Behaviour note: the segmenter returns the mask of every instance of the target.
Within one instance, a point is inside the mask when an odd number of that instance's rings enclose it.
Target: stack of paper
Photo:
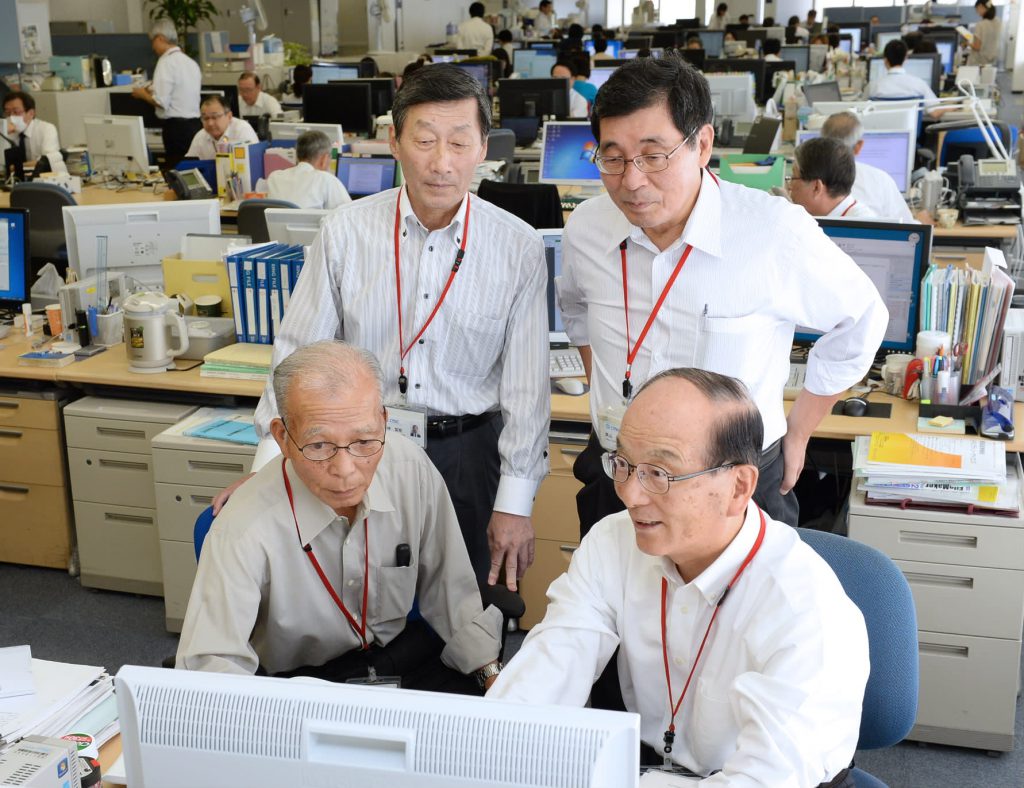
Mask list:
[[[269,376],[273,349],[271,345],[236,343],[216,350],[206,355],[199,375],[205,377],[211,377],[263,381]]]

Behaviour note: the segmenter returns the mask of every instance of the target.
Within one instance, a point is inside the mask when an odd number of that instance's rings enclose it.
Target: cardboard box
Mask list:
[[[233,317],[230,290],[226,265],[223,260],[181,260],[180,255],[164,258],[162,264],[164,283],[164,292],[171,295],[181,293],[188,295],[193,301],[200,295],[219,295],[222,300],[222,317]]]

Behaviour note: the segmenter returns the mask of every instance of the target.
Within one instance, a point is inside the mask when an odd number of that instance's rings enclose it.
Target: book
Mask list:
[[[18,364],[22,366],[45,367],[63,367],[75,362],[75,353],[64,353],[57,351],[32,351],[18,355]]]
[[[231,365],[265,370],[269,370],[271,364],[273,351],[272,346],[249,343],[237,343],[220,348],[209,353],[204,356],[204,363]]]

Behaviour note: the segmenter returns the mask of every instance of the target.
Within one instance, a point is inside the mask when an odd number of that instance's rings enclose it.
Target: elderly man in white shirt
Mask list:
[[[892,176],[887,172],[864,162],[858,159],[865,145],[863,125],[857,115],[851,112],[839,112],[828,117],[821,129],[821,135],[838,140],[852,150],[856,160],[856,175],[853,188],[850,194],[860,203],[871,209],[878,217],[888,220],[907,222],[914,221],[908,206]]]
[[[201,104],[201,117],[203,128],[195,135],[185,157],[203,159],[215,159],[218,152],[227,152],[231,144],[238,143],[252,144],[259,142],[256,132],[248,122],[235,117],[221,95],[210,95]]]
[[[852,151],[841,141],[827,137],[818,137],[806,141],[797,147],[789,184],[790,197],[794,203],[803,207],[811,216],[848,219],[874,219],[877,215],[865,204],[856,199],[851,193],[856,175],[856,162]]]
[[[458,30],[458,49],[476,49],[477,55],[482,56],[490,55],[493,48],[494,38],[494,31],[491,25],[484,20],[485,7],[482,2],[473,2],[469,8],[470,18],[459,25]]]
[[[472,693],[478,691],[471,677],[475,671],[481,687],[497,674],[502,620],[497,608],[484,607],[443,480],[424,454],[403,436],[387,435],[380,366],[371,353],[340,342],[326,341],[301,348],[279,364],[273,380],[281,410],[271,429],[282,455],[267,465],[222,509],[205,540],[184,623],[176,661],[177,668],[224,672],[311,675],[338,681],[366,677],[371,667],[381,675],[400,675],[405,687]],[[406,620],[415,600],[428,627]]]
[[[52,172],[67,174],[67,169],[61,153],[57,129],[54,125],[36,117],[36,104],[34,99],[29,93],[21,91],[12,91],[3,98],[4,130],[3,135],[0,139],[0,154],[11,147],[23,148],[24,158],[23,163],[36,164],[42,159],[46,160]],[[0,155],[1,164],[4,156]]]
[[[930,86],[917,76],[907,73],[904,65],[908,51],[906,44],[901,39],[888,42],[883,51],[886,73],[868,84],[866,92],[868,98],[889,100],[902,99],[922,99],[925,110],[930,117],[938,117],[945,111],[940,107],[938,98]]]
[[[866,623],[827,564],[788,526],[767,516],[750,499],[757,482],[763,430],[758,409],[739,380],[693,368],[664,371],[647,383],[626,410],[614,449],[603,457],[604,466],[627,510],[599,521],[574,554],[568,571],[550,586],[547,612],[488,693],[488,697],[532,703],[585,704],[593,681],[619,648],[617,662],[625,710],[641,715],[642,761],[659,765],[663,756],[703,777],[702,786],[752,785],[801,787],[853,785],[848,768],[857,745],[863,696],[870,669]]]
[[[541,0],[538,7],[536,16],[534,17],[533,30],[538,37],[547,37],[557,25],[556,22],[554,6],[552,0]]]
[[[282,114],[282,108],[278,100],[262,89],[260,77],[253,72],[242,72],[237,84],[239,97],[239,112],[242,117],[267,115],[276,116]]]
[[[332,141],[323,131],[313,130],[302,133],[297,141],[296,148],[297,165],[291,168],[276,171],[268,177],[268,198],[288,201],[301,208],[324,209],[333,209],[351,201],[351,197],[338,177],[328,171],[331,161]]]

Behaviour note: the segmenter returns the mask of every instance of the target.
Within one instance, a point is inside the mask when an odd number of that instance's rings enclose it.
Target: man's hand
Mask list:
[[[785,495],[794,487],[804,466],[806,447],[812,434],[820,422],[831,410],[834,403],[840,399],[842,393],[831,395],[814,395],[805,388],[799,394],[794,402],[787,418],[787,431],[783,438],[781,448],[784,461],[784,475],[779,489],[781,494]]]
[[[784,461],[784,473],[780,488],[780,494],[785,495],[794,487],[802,471],[805,461],[807,439],[796,437],[787,432],[782,441],[781,449]]]
[[[132,89],[131,95],[136,98],[144,100],[148,102],[151,100],[151,95],[148,89],[142,86],[137,86]]]
[[[506,584],[510,591],[518,591],[518,581],[534,561],[534,532],[530,518],[494,511],[488,526],[488,539],[492,560],[487,584],[494,585],[503,566],[505,570]]]
[[[234,492],[251,477],[256,474],[251,473],[244,476],[220,492],[213,500],[213,512],[214,516],[218,515],[220,511]]]

